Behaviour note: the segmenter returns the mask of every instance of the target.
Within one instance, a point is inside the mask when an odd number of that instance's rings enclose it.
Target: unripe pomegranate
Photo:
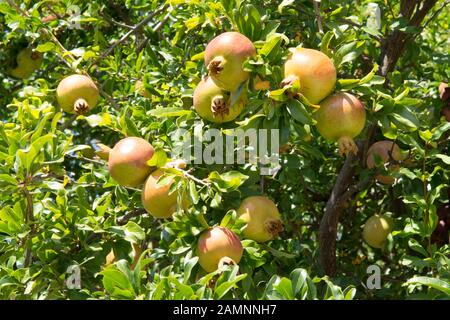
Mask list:
[[[146,89],[142,80],[137,80],[135,84],[135,90],[142,96],[146,98],[151,98],[151,95],[149,91],[147,90]]]
[[[201,234],[198,241],[197,249],[197,253],[199,257],[199,264],[205,271],[210,272],[216,271],[221,264],[238,264],[243,254],[243,248],[240,240],[236,234],[230,230],[224,227],[217,226],[209,229]]]
[[[377,157],[381,160],[383,164],[390,161],[392,155],[392,160],[399,161],[404,159],[401,149],[394,142],[385,140],[386,141],[379,141],[373,144],[369,149],[367,153],[367,158],[366,163],[367,167],[371,169],[377,167]],[[378,174],[376,176],[376,180],[384,184],[393,184],[395,181],[394,177]],[[395,164],[390,166],[390,169],[394,170],[399,168],[399,166]]]
[[[111,150],[111,148],[101,143],[97,143],[96,146],[98,148],[95,152],[96,155],[101,159],[107,161],[109,160],[109,154]]]
[[[275,237],[283,230],[283,226],[280,214],[274,202],[266,197],[262,196],[252,196],[243,200],[240,206],[237,210],[238,217],[248,224],[243,231],[243,235],[247,238],[259,242],[265,242],[271,240]]]
[[[174,181],[170,181],[167,185],[157,185],[158,180],[164,173],[163,169],[157,169],[149,175],[144,185],[141,198],[143,206],[149,214],[156,218],[169,218],[176,212],[179,206],[178,201],[179,191],[175,191],[169,195],[170,188]],[[184,210],[188,207],[189,203],[188,199],[185,195],[181,200],[181,206]]]
[[[83,114],[87,113],[90,109],[94,108],[97,103],[99,96],[99,90],[93,81],[88,77],[84,75],[74,74],[63,79],[59,84],[56,91],[57,99],[59,104],[64,111],[70,113]]]
[[[375,214],[366,221],[363,231],[363,238],[367,244],[375,248],[383,248],[386,240],[392,228],[392,221],[388,218],[381,215]]]
[[[328,56],[321,52],[316,50],[303,48],[296,48],[292,50],[292,54],[285,64],[284,69],[285,78],[281,84],[283,86],[292,84],[298,79],[300,83],[300,93],[306,97],[311,103],[316,104],[318,103],[331,94],[335,86],[337,76],[336,69],[332,61]]]
[[[135,187],[143,183],[147,177],[151,172],[151,167],[146,163],[152,158],[154,151],[152,145],[142,138],[134,137],[127,137],[118,142],[109,153],[108,167],[112,178],[120,184],[124,186]]]
[[[18,54],[16,58],[17,65],[14,69],[10,69],[9,72],[10,75],[16,78],[23,79],[29,78],[34,71],[38,69],[41,65],[43,60],[43,56],[41,52],[35,51],[31,48],[26,48],[21,50]]]
[[[316,126],[320,134],[328,141],[337,141],[339,145],[339,150],[341,154],[348,154],[350,151],[356,155],[358,149],[353,140],[364,128],[366,119],[366,113],[363,105],[359,99],[349,93],[341,92],[327,98],[320,103],[320,109],[314,114],[317,121]]]
[[[208,43],[205,52],[205,62],[210,76],[219,87],[230,92],[234,92],[239,86],[242,83],[249,79],[249,73],[243,70],[243,64],[248,58],[256,55],[256,50],[252,42],[245,36],[237,32],[226,32],[221,34]]]
[[[201,117],[211,122],[220,123],[228,122],[234,120],[242,111],[247,101],[245,92],[243,92],[236,102],[232,106],[231,104],[235,99],[234,94],[232,94],[219,88],[209,76],[200,81],[194,92],[193,101],[194,108]]]

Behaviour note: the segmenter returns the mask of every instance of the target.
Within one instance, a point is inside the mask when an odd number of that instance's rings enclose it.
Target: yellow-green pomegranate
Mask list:
[[[369,149],[367,153],[367,159],[366,161],[367,167],[371,169],[377,167],[377,160],[380,159],[382,165],[390,161],[390,154],[394,161],[399,161],[404,159],[402,152],[398,145],[391,141],[379,141],[373,144]],[[376,174],[376,180],[384,184],[393,184],[396,180],[392,177],[387,175]],[[399,169],[399,165],[393,163],[389,169],[393,171]]]
[[[331,142],[338,142],[340,154],[347,154],[350,152],[357,154],[358,149],[353,140],[364,128],[366,120],[366,113],[363,105],[360,100],[353,95],[345,92],[339,92],[327,98],[320,103],[320,108],[315,114],[315,118],[317,122],[316,126],[320,134],[327,140]]]
[[[335,86],[337,77],[336,69],[332,61],[328,56],[321,52],[316,50],[303,48],[296,48],[291,50],[292,54],[286,62],[284,66],[284,72],[285,78],[281,84],[282,86],[291,85],[298,79],[300,83],[300,93],[306,97],[311,103],[316,104],[318,103],[331,94]]]
[[[219,87],[227,91],[234,92],[243,82],[248,80],[249,76],[249,73],[243,70],[243,64],[248,58],[256,55],[256,50],[252,42],[245,36],[237,32],[226,32],[221,34],[208,43],[205,52],[205,62],[210,76]]]
[[[16,78],[23,79],[29,78],[34,71],[38,69],[41,65],[43,60],[43,56],[41,52],[36,51],[31,48],[25,48],[20,51],[17,56],[16,59],[17,66],[13,69],[10,69],[9,72],[10,75]]]
[[[109,151],[108,162],[108,166],[111,177],[123,186],[135,187],[143,183],[150,173],[151,173],[152,169],[147,163],[152,157],[154,153],[154,149],[150,143],[143,139],[138,137],[128,137],[121,140]]]
[[[243,91],[237,100],[235,96],[236,93],[232,94],[219,88],[211,78],[212,77],[207,77],[202,79],[195,89],[193,99],[193,104],[196,111],[202,118],[215,123],[222,123],[231,121],[238,117],[247,103],[246,93]]]
[[[167,185],[157,185],[158,180],[164,173],[164,169],[157,169],[149,175],[145,182],[141,197],[142,203],[147,212],[156,218],[169,218],[176,212],[179,206],[178,201],[178,197],[181,196],[181,207],[186,210],[190,202],[189,201],[186,195],[181,195],[178,190],[170,194],[169,195],[170,188],[174,181],[170,181]]]
[[[236,234],[230,230],[224,227],[217,226],[209,229],[201,234],[198,241],[197,250],[200,265],[206,272],[212,272],[218,269],[223,264],[238,264],[243,254],[243,248],[240,240]]]
[[[244,237],[260,242],[265,242],[271,240],[275,237],[283,230],[283,226],[280,214],[274,202],[266,197],[262,196],[252,196],[243,200],[240,206],[237,210],[238,218],[247,223],[247,225],[243,232]]]
[[[84,75],[74,74],[63,79],[59,84],[56,91],[57,99],[59,104],[64,111],[69,113],[84,114],[96,106],[99,96],[99,90],[93,81],[88,77]]]
[[[366,243],[375,248],[383,248],[387,238],[392,228],[392,222],[390,218],[379,215],[376,214],[369,218],[366,222],[364,226],[363,233],[363,238]]]

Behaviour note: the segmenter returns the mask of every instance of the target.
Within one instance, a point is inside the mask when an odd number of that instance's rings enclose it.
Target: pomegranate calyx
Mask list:
[[[267,232],[271,234],[273,238],[275,237],[284,230],[282,222],[280,219],[269,219],[264,223],[267,231]]]
[[[215,117],[219,116],[224,117],[224,116],[229,114],[230,110],[230,109],[226,100],[223,95],[217,95],[219,96],[215,96],[212,100],[211,110],[213,114]]]
[[[211,76],[212,75],[217,75],[224,69],[224,65],[225,61],[223,57],[216,57],[208,64],[207,68]]]
[[[74,104],[74,110],[78,115],[82,115],[86,113],[89,109],[89,105],[85,99],[81,98],[80,98],[76,100]]]
[[[219,261],[218,266],[219,269],[223,267],[224,266],[230,265],[233,266],[231,265],[236,265],[236,262],[232,259],[230,257],[224,256],[226,257],[222,257]]]
[[[342,155],[347,155],[351,152],[352,153],[356,156],[358,151],[358,147],[357,146],[351,137],[343,136],[345,137],[340,137],[338,140],[339,149],[339,153]]]

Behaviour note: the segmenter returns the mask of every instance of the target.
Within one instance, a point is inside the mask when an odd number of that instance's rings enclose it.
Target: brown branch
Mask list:
[[[141,208],[139,208],[134,210],[133,210],[118,218],[117,219],[117,225],[119,225],[121,226],[126,224],[131,218],[140,216],[147,213],[145,209]]]

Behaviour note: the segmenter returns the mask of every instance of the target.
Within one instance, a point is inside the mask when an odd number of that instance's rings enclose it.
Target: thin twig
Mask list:
[[[117,225],[125,225],[131,218],[136,217],[143,215],[147,213],[145,209],[141,208],[139,208],[129,212],[122,216],[117,218]]]
[[[26,212],[25,221],[27,225],[29,224],[31,229],[30,232],[27,237],[27,240],[29,240],[33,237],[34,231],[34,219],[33,200],[32,196],[28,189],[27,185],[25,183],[23,190],[25,194],[26,200]],[[31,248],[26,247],[25,252],[24,266],[26,267],[30,266],[32,257]],[[28,241],[24,242],[27,243]]]
[[[320,13],[320,1],[314,0],[312,0],[316,17],[317,21],[318,29],[320,33],[323,33],[322,18],[321,14]]]
[[[92,63],[88,69],[92,68],[95,64],[96,65],[110,54],[111,54],[116,47],[124,42],[134,33],[141,27],[146,24],[156,15],[163,11],[167,8],[167,6],[163,6],[163,7],[150,13],[148,16],[137,24],[129,31],[118,40],[115,42],[102,54]]]

